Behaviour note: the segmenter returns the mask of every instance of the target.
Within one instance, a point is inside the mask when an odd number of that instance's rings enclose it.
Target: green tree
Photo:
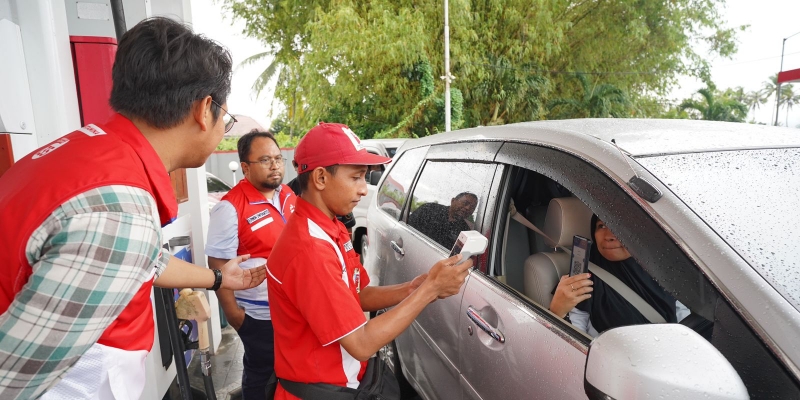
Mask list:
[[[516,0],[450,0],[452,74],[456,76],[454,100],[463,100],[462,127],[545,119],[550,99],[569,99],[580,86],[573,72],[590,71],[603,83],[614,86],[634,100],[667,92],[680,74],[707,76],[707,64],[692,44],[707,42],[711,55],[730,56],[735,50],[735,29],[727,28],[719,14],[725,0],[686,0],[656,1],[630,0],[598,1]],[[309,121],[330,118],[349,124],[362,138],[391,131],[393,135],[425,135],[443,130],[441,114],[443,49],[442,2],[436,0],[223,0],[235,17],[246,21],[245,33],[264,41],[281,67],[277,80],[276,97],[287,106],[300,99]],[[420,96],[422,82],[413,72],[416,66],[427,61],[435,78],[433,94]]]
[[[565,98],[552,100],[548,105],[550,112],[550,118],[556,119],[573,118],[604,118],[613,117],[617,118],[629,116],[631,108],[626,94],[620,89],[610,84],[604,84],[592,83],[588,76],[584,74],[578,74],[574,77],[579,81],[581,90],[578,98]]]
[[[700,95],[699,99],[693,98],[684,100],[679,106],[679,110],[693,112],[693,118],[714,121],[744,122],[747,116],[748,110],[748,106],[734,98],[730,98],[719,92],[713,86],[701,89],[695,92]]]

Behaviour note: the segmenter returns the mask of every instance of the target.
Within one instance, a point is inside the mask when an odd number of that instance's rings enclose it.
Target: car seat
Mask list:
[[[523,272],[523,286],[525,295],[545,308],[549,307],[552,297],[553,290],[558,284],[560,277],[569,273],[570,254],[556,248],[560,246],[571,249],[574,234],[590,238],[591,232],[590,227],[592,211],[576,197],[564,197],[562,198],[555,198],[550,201],[545,218],[543,233],[548,237],[544,239],[550,250],[536,253],[530,256],[525,260]]]

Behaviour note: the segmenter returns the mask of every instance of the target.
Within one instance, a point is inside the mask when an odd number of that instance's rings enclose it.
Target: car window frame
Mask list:
[[[403,222],[405,218],[405,210],[409,202],[409,196],[412,194],[418,178],[426,161],[427,153],[430,149],[430,146],[421,146],[412,148],[404,149],[402,153],[396,155],[391,164],[391,168],[384,171],[384,175],[381,180],[380,184],[376,186],[375,201],[377,209],[384,214],[393,220]],[[421,161],[417,166],[408,189],[405,193],[403,205],[400,209],[400,214],[396,217],[385,210],[378,203],[381,190],[386,183],[386,181],[391,175],[393,170],[403,157],[413,151],[424,151],[424,153]]]

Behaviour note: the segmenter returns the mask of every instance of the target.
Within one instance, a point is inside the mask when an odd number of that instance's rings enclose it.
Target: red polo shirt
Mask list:
[[[306,383],[325,383],[356,388],[367,364],[354,359],[337,341],[367,323],[360,304],[359,291],[368,285],[369,279],[350,240],[350,236],[342,223],[326,216],[323,212],[298,197],[295,211],[275,245],[268,261],[268,286],[275,338],[275,371],[279,378]],[[279,386],[274,399],[296,399]]]

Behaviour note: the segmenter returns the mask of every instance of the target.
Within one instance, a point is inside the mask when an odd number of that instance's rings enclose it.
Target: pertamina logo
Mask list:
[[[64,137],[56,140],[46,147],[43,148],[34,154],[32,157],[33,160],[40,158],[52,152],[68,143],[70,140]]]
[[[345,134],[352,143],[356,150],[359,151],[365,148],[363,146],[360,142],[360,141],[353,131],[346,127],[342,127],[342,129]]]

